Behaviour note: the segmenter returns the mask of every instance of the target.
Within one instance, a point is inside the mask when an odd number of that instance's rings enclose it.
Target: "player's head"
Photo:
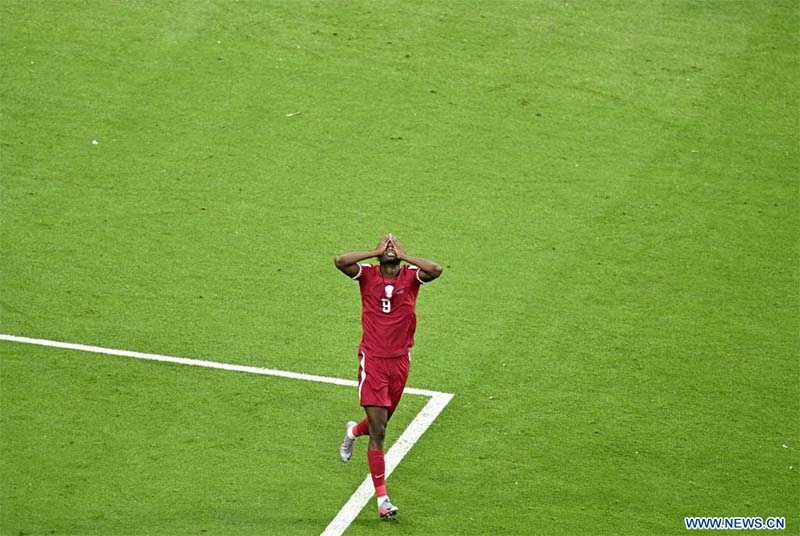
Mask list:
[[[380,264],[399,264],[400,260],[399,260],[395,246],[390,239],[383,253],[378,257]],[[383,243],[383,239],[377,244],[379,249]]]

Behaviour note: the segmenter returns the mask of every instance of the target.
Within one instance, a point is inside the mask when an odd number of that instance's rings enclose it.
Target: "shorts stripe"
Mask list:
[[[366,379],[365,361],[366,359],[365,353],[362,350],[361,355],[360,365],[361,371],[361,376],[359,379],[358,389],[359,395],[359,400],[361,400],[362,387]]]

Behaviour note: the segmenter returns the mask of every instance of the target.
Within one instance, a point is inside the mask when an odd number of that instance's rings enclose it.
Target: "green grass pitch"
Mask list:
[[[345,534],[446,535],[593,535],[684,534],[684,516],[785,516],[787,534],[800,534],[800,136],[800,5],[792,0],[393,2],[202,0],[66,2],[7,0],[0,10],[0,333],[356,379],[359,305],[357,287],[333,269],[334,254],[373,246],[386,231],[398,234],[411,254],[438,260],[446,267],[442,278],[420,292],[418,335],[409,385],[456,394],[454,399],[387,481],[401,512],[396,522],[379,522],[371,501]],[[363,442],[350,465],[337,461],[343,421],[360,416],[354,389],[0,342],[0,535],[320,534],[367,474]],[[390,427],[392,441],[423,406],[424,398],[408,396]]]

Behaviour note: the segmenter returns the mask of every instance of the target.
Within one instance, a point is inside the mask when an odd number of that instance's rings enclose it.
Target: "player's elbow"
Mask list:
[[[336,256],[334,259],[334,264],[337,269],[342,270],[347,266],[347,265],[343,256]]]
[[[437,263],[434,263],[427,272],[429,276],[431,279],[435,279],[442,275],[443,270],[443,267]]]

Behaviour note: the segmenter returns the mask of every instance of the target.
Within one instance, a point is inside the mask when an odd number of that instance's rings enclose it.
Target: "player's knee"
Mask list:
[[[371,423],[369,431],[370,437],[371,439],[376,440],[383,441],[385,437],[386,423]]]
[[[369,426],[369,437],[374,440],[383,441],[383,439],[386,435],[386,422],[381,420],[374,421],[370,421]]]

